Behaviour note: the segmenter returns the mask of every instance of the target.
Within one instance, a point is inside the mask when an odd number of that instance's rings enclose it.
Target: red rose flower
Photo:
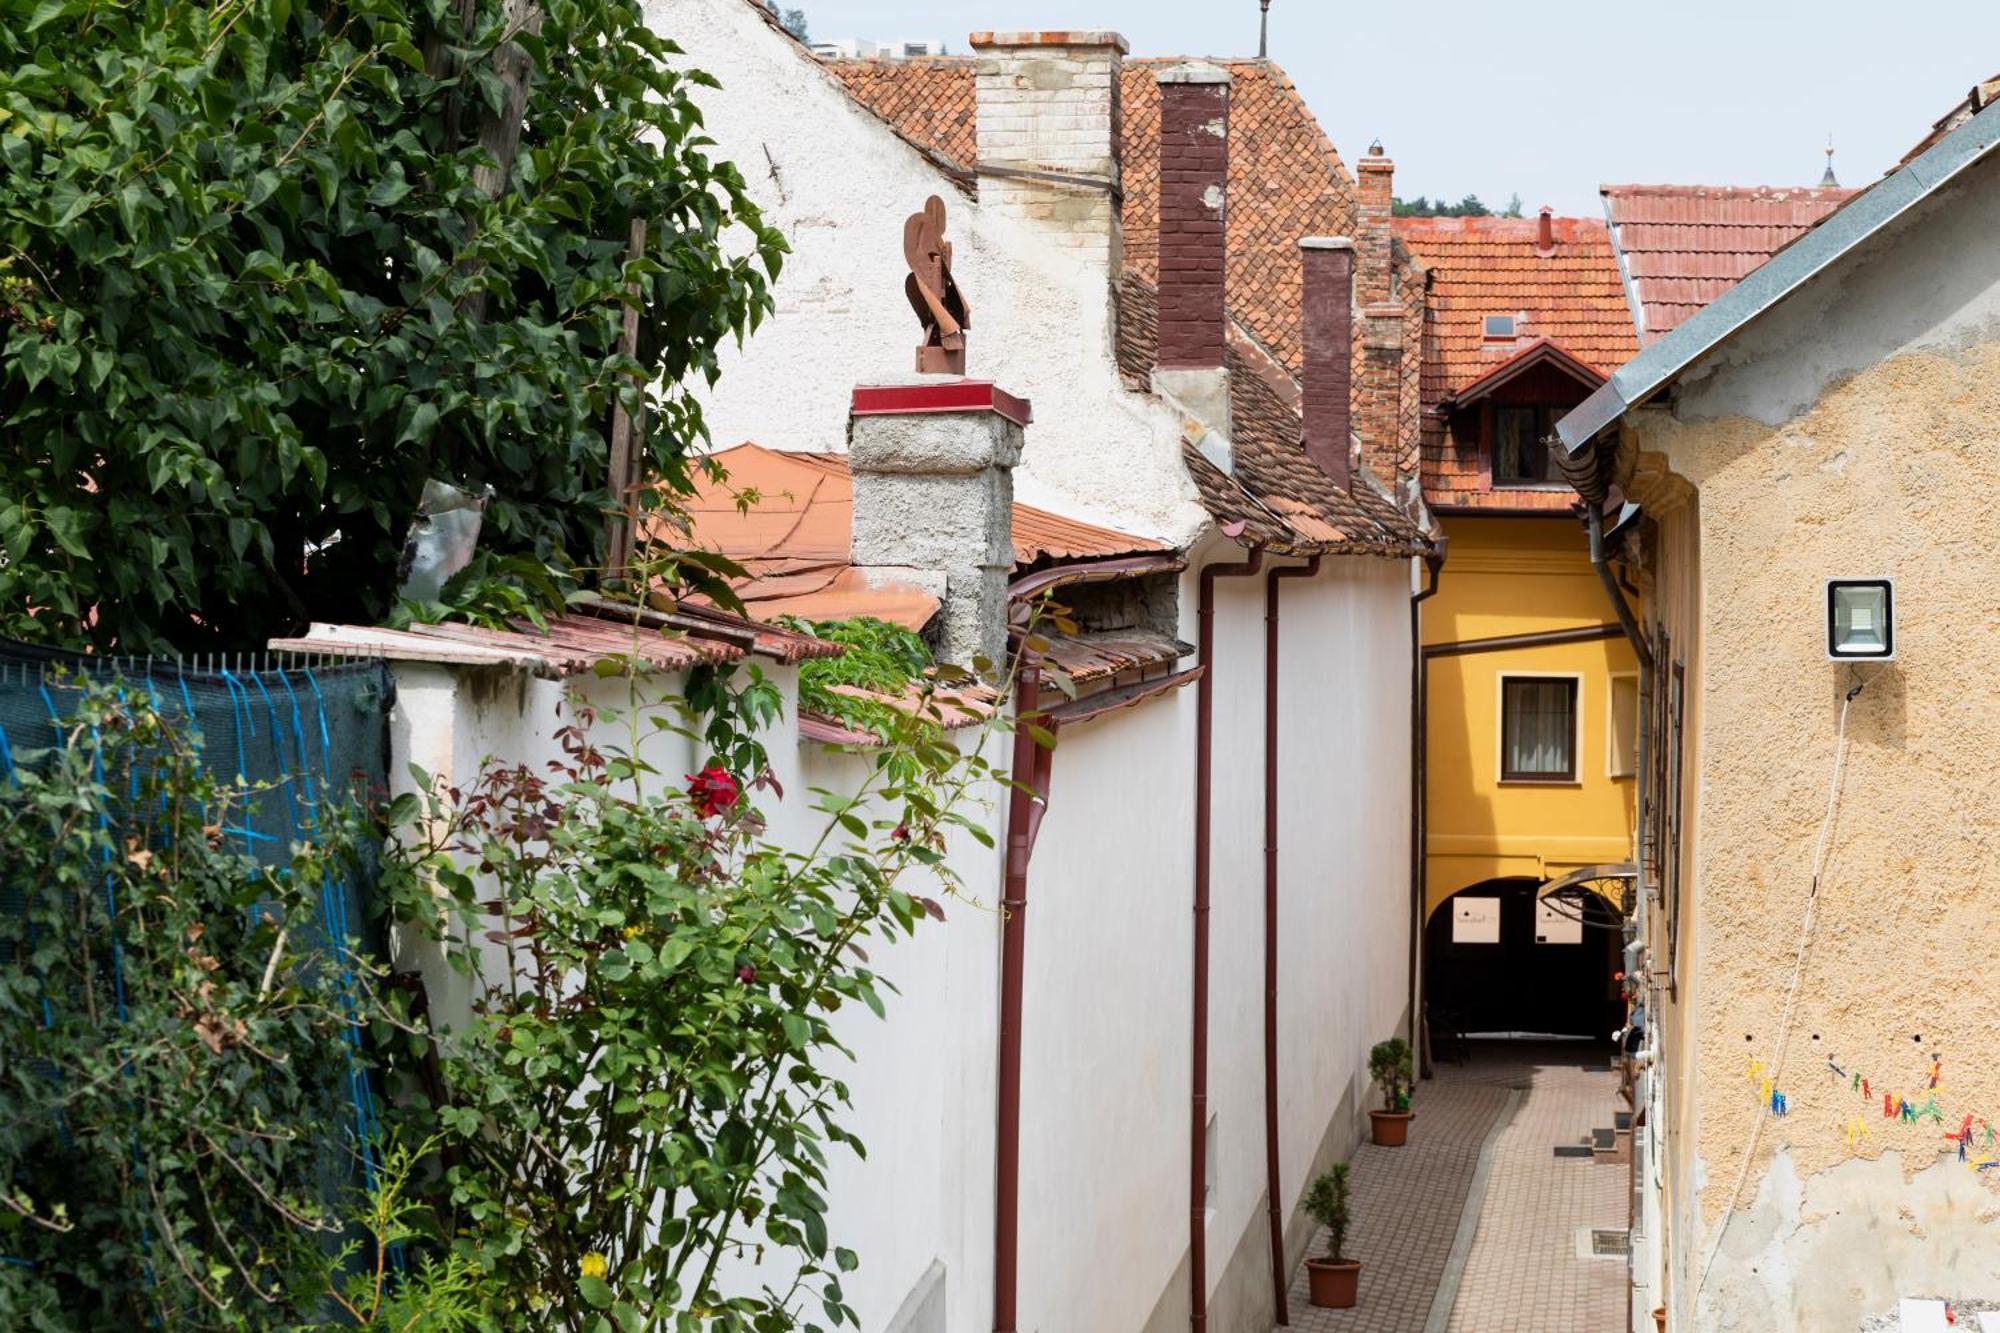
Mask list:
[[[740,786],[731,774],[719,766],[711,765],[696,773],[686,775],[688,783],[688,794],[695,804],[700,817],[706,819],[722,813],[733,807],[740,795]]]

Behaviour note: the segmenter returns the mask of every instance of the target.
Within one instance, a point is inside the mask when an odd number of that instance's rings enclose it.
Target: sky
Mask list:
[[[1476,195],[1497,210],[1517,192],[1528,212],[1547,203],[1563,214],[1601,215],[1600,183],[1817,184],[1830,134],[1840,183],[1855,186],[1878,180],[1973,84],[2000,71],[2000,3],[1995,0],[1815,0],[1422,0],[1271,0],[1270,46],[1349,165],[1377,138],[1395,162],[1399,197]],[[966,33],[979,29],[1109,27],[1124,34],[1134,55],[1253,56],[1257,43],[1258,0],[779,0],[804,10],[813,38],[935,39],[964,54]]]

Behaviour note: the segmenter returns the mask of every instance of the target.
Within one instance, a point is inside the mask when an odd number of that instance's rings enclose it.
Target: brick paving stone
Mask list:
[[[1574,1047],[1535,1067],[1523,1100],[1498,1137],[1482,1210],[1448,1327],[1455,1333],[1623,1333],[1627,1326],[1628,1271],[1623,1257],[1578,1257],[1578,1232],[1585,1229],[1627,1230],[1629,1214],[1629,1166],[1588,1159],[1556,1158],[1555,1145],[1585,1142],[1593,1129],[1612,1126],[1614,1111],[1624,1108],[1616,1093],[1616,1075],[1605,1069],[1605,1048],[1593,1046],[1587,1052]]]
[[[1409,1146],[1391,1150],[1363,1142],[1353,1157],[1353,1222],[1348,1249],[1363,1264],[1358,1305],[1349,1311],[1321,1310],[1309,1305],[1303,1265],[1290,1289],[1290,1328],[1305,1333],[1423,1333],[1446,1266],[1479,1156],[1512,1089],[1522,1089],[1523,1100],[1498,1139],[1481,1216],[1449,1326],[1456,1332],[1615,1333],[1623,1328],[1624,1263],[1615,1259],[1576,1259],[1577,1227],[1624,1228],[1626,1168],[1587,1161],[1554,1159],[1554,1143],[1579,1141],[1594,1128],[1610,1124],[1616,1104],[1615,1077],[1604,1070],[1601,1048],[1477,1042],[1468,1063],[1435,1065],[1436,1078],[1419,1086]],[[1324,1230],[1315,1233],[1310,1253],[1324,1252]]]

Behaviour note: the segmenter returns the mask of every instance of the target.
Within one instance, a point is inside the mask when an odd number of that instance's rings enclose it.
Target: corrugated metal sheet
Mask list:
[[[1643,342],[1649,344],[1724,293],[1784,247],[1841,206],[1857,192],[1843,187],[1733,187],[1653,185],[1608,185],[1601,188],[1615,249],[1629,287],[1629,302]]]
[[[918,630],[938,611],[937,589],[862,573],[849,562],[854,489],[845,454],[775,451],[748,442],[715,455],[728,474],[721,483],[699,477],[697,491],[685,504],[694,544],[728,556],[744,566],[750,576],[734,581],[735,592],[759,617],[794,615],[809,619],[836,619],[867,615]],[[1047,560],[1073,561],[1171,550],[1165,543],[1017,503],[1013,511],[1012,537],[1017,568]],[[691,534],[654,527],[654,539],[685,544]]]
[[[737,661],[754,654],[785,662],[840,656],[842,648],[826,641],[707,609],[679,609],[666,613],[632,607],[615,616],[582,611],[552,617],[545,630],[523,621],[504,631],[462,624],[415,625],[406,630],[314,622],[305,635],[270,641],[271,650],[459,665],[500,666],[558,679],[579,674],[610,658],[635,658],[653,670],[674,671]]]

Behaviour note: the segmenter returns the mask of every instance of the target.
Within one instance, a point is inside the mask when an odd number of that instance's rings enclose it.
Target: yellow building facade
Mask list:
[[[1442,518],[1449,553],[1435,594],[1423,607],[1426,731],[1425,918],[1460,891],[1495,879],[1551,880],[1588,866],[1627,861],[1632,849],[1637,669],[1633,652],[1607,613],[1603,587],[1589,561],[1585,535],[1573,514],[1493,517],[1459,515]],[[1551,702],[1568,705],[1569,754],[1558,753],[1535,772],[1510,763],[1509,744],[1523,730],[1519,714],[1532,711],[1543,735],[1554,734],[1558,751],[1565,727],[1549,718]],[[1568,641],[1507,644],[1567,635]]]

